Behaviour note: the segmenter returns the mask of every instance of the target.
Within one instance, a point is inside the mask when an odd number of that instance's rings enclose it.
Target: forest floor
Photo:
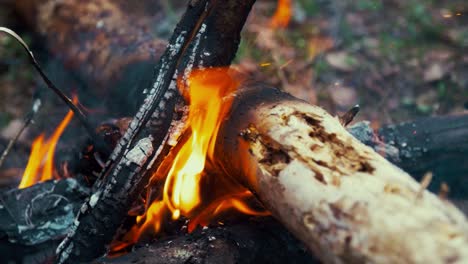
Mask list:
[[[295,0],[292,21],[286,29],[272,30],[264,26],[269,13],[274,7],[274,2],[258,3],[252,21],[248,25],[238,57],[238,62],[250,68],[261,64],[265,67],[255,67],[255,72],[267,81],[272,82],[298,97],[325,107],[332,113],[340,113],[359,103],[362,108],[359,118],[371,120],[374,126],[378,126],[383,123],[394,123],[426,116],[465,112],[468,106],[468,1],[393,0],[389,1],[376,0],[343,1]]]

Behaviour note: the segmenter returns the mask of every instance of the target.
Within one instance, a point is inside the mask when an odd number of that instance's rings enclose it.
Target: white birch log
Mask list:
[[[322,109],[304,102],[272,88],[257,87],[244,90],[238,94],[230,115],[225,122],[218,138],[215,163],[232,177],[249,187],[272,213],[281,222],[317,256],[325,263],[468,263],[468,225],[464,215],[450,203],[427,191],[409,175],[351,136],[337,119]]]

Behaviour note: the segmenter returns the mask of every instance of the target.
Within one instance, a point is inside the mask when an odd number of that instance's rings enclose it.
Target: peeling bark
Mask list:
[[[304,242],[311,251],[325,263],[468,263],[468,224],[464,215],[450,203],[425,190],[413,178],[355,139],[342,126],[339,121],[318,107],[310,105],[275,89],[257,87],[243,90],[238,94],[230,116],[224,124],[217,141],[218,164],[232,177],[250,188],[279,221],[283,223],[295,236]]]

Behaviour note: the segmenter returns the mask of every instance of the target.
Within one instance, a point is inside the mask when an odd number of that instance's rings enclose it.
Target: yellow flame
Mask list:
[[[27,165],[18,189],[20,189],[32,186],[38,182],[40,182],[53,179],[54,173],[54,156],[57,143],[66,127],[67,127],[73,116],[73,112],[69,111],[49,139],[45,142],[45,135],[42,134],[36,138],[33,142],[31,151]],[[72,102],[77,103],[77,97],[74,97]]]
[[[292,13],[292,0],[278,0],[277,8],[273,16],[270,21],[270,26],[273,28],[283,28],[287,27],[290,21]]]
[[[187,142],[181,149],[175,159],[172,167],[170,171],[164,187],[164,198],[175,219],[179,218],[181,213],[187,214],[200,204],[200,188],[199,184],[202,172],[205,166],[207,154],[212,155],[214,150],[214,145],[218,131],[225,114],[230,107],[232,98],[227,96],[236,89],[239,83],[232,78],[228,73],[226,69],[211,69],[209,70],[197,70],[193,72],[188,79],[190,108],[187,124],[188,122],[191,135]]]

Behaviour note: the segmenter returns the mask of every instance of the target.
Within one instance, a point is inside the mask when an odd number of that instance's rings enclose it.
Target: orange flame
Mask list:
[[[270,21],[270,26],[273,28],[286,28],[288,25],[290,21],[292,13],[292,1],[290,0],[278,0],[278,3],[277,8],[273,16]]]
[[[73,117],[73,112],[69,111],[65,117],[61,122],[52,135],[46,142],[44,133],[38,136],[33,142],[31,151],[28,162],[18,189],[20,189],[32,186],[38,182],[40,182],[53,179],[54,173],[54,156],[57,143],[63,132]],[[73,97],[73,103],[78,103],[77,97]]]
[[[193,71],[188,80],[189,88],[189,98],[190,104],[188,120],[189,128],[191,131],[191,135],[187,142],[181,149],[175,159],[165,184],[164,189],[164,199],[168,207],[173,214],[174,219],[178,219],[181,213],[186,215],[200,204],[200,188],[199,183],[201,178],[201,174],[204,168],[207,155],[212,157],[218,131],[222,121],[230,107],[232,102],[232,97],[225,97],[238,88],[239,83],[229,75],[225,69],[213,69],[208,71],[199,70]]]
[[[212,68],[201,70],[194,70],[187,79],[186,85],[179,79],[178,86],[182,93],[187,95],[190,105],[185,133],[189,136],[179,141],[180,145],[174,159],[169,158],[171,163],[167,168],[167,178],[157,173],[153,175],[150,181],[150,188],[159,182],[162,193],[160,198],[154,201],[148,199],[149,205],[144,215],[137,217],[137,224],[119,241],[115,241],[111,247],[114,254],[127,246],[136,242],[146,231],[159,232],[166,217],[170,214],[174,220],[182,216],[190,218],[188,229],[189,233],[199,225],[207,225],[220,214],[234,208],[243,213],[251,215],[264,215],[269,214],[267,211],[252,209],[248,200],[253,200],[252,193],[233,180],[223,175],[212,175],[206,172],[206,165],[214,160],[215,144],[222,121],[228,115],[233,99],[233,93],[241,83],[235,78],[230,70],[222,68]],[[155,191],[161,193],[160,189]]]

